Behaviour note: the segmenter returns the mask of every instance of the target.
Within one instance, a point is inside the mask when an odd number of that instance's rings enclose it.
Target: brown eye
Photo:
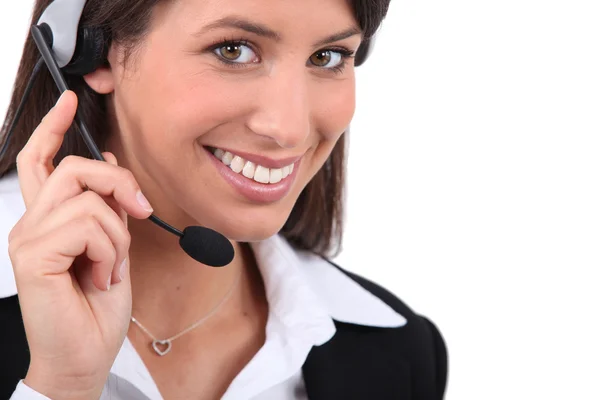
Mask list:
[[[331,68],[335,68],[342,64],[343,60],[342,54],[340,52],[328,50],[320,50],[312,55],[310,58],[310,62],[314,65],[318,67],[322,67],[327,69]]]
[[[222,46],[219,50],[221,56],[222,56],[228,60],[232,61],[238,59],[242,52],[241,50],[241,46],[235,45],[225,45],[227,46]]]
[[[331,60],[331,52],[329,51],[318,51],[311,56],[311,61],[314,65],[322,67],[327,65]]]
[[[224,43],[219,46],[214,48],[213,52],[220,58],[225,62],[230,63],[242,64],[251,63],[255,63],[259,61],[257,56],[252,49],[248,46],[242,43],[232,42],[228,43]]]

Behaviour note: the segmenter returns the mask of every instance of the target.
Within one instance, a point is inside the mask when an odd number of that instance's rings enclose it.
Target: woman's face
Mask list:
[[[362,39],[348,0],[180,0],[162,3],[155,9],[148,34],[126,64],[121,64],[122,49],[114,45],[109,54],[111,69],[95,72],[86,78],[91,87],[101,92],[112,92],[113,123],[115,127],[108,149],[116,154],[120,164],[133,172],[158,216],[180,227],[198,224],[210,227],[237,241],[259,241],[278,232],[287,219],[300,193],[325,162],[353,116],[355,104],[354,60],[345,53],[356,51]]]

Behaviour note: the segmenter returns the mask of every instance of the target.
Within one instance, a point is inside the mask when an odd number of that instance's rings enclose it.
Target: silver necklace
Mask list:
[[[130,320],[136,324],[152,339],[152,347],[159,356],[165,356],[171,349],[173,341],[197,327],[208,319],[217,312],[219,308],[223,305],[230,296],[240,280],[242,270],[240,267],[240,272],[224,297],[209,313],[193,324],[179,333],[167,339],[158,339],[147,330],[137,319],[132,316]]]

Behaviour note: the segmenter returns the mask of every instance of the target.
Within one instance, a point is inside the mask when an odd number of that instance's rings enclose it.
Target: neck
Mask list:
[[[155,226],[150,221],[129,219],[128,227],[132,238],[130,249],[130,272],[132,288],[132,315],[138,320],[157,338],[165,338],[175,335],[209,313],[217,305],[223,300],[240,274],[239,281],[225,303],[220,306],[218,312],[210,319],[219,319],[251,313],[253,308],[257,310],[266,302],[256,263],[251,250],[247,244],[234,243],[235,258],[228,266],[216,268],[201,264],[191,258],[180,248],[177,237]]]

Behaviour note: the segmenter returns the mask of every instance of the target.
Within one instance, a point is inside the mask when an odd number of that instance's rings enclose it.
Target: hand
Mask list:
[[[131,313],[131,287],[129,279],[128,256],[130,237],[127,227],[127,215],[140,219],[146,218],[153,212],[149,205],[137,201],[144,198],[134,177],[129,171],[117,165],[116,158],[110,152],[103,153],[107,163],[69,155],[54,170],[52,162],[74,117],[77,106],[77,96],[71,91],[66,91],[42,121],[17,157],[18,176],[26,211],[11,231],[9,237],[9,253],[13,266],[31,359],[25,383],[35,390],[55,400],[99,398],[111,367],[127,334]]]

